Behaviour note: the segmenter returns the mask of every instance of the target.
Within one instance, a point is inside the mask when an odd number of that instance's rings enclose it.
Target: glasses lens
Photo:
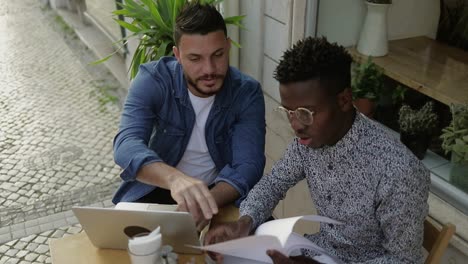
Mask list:
[[[295,111],[297,119],[304,124],[308,125],[312,124],[313,120],[313,117],[312,112],[307,109],[303,108],[299,108]]]
[[[282,117],[283,118],[289,119],[290,118],[290,114],[289,116],[288,110],[280,106],[280,107],[277,108],[276,111],[279,112],[279,113]]]

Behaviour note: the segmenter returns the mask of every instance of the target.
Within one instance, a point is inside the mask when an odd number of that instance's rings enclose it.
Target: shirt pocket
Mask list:
[[[153,135],[152,136],[150,144],[150,148],[156,152],[163,160],[173,166],[175,162],[181,151],[182,145],[187,132],[183,129],[177,126],[173,123],[168,122],[160,120],[157,126],[155,126]]]

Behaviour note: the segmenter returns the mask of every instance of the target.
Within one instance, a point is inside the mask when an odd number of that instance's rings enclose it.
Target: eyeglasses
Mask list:
[[[303,125],[311,125],[313,122],[313,118],[314,112],[306,108],[300,107],[294,110],[289,110],[283,107],[284,106],[279,106],[276,110],[276,111],[284,113],[291,123],[293,116],[299,120]]]

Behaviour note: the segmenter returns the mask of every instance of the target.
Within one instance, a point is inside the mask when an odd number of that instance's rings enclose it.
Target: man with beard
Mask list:
[[[422,246],[423,224],[428,211],[429,172],[415,156],[396,138],[380,125],[364,116],[353,107],[350,85],[350,68],[352,59],[343,47],[328,43],[325,38],[308,38],[297,43],[285,53],[276,69],[275,77],[279,82],[281,102],[279,109],[287,116],[296,136],[289,145],[284,155],[273,167],[271,173],[260,180],[240,206],[240,217],[238,221],[215,227],[207,233],[205,243],[210,244],[247,235],[270,216],[273,210],[289,189],[302,179],[306,180],[318,214],[340,221],[344,225],[320,224],[320,232],[305,237],[346,263],[423,263]],[[275,263],[316,263],[310,257],[314,256],[314,252],[304,251],[304,256],[289,258],[274,250],[266,252]]]
[[[200,4],[196,0],[183,9],[177,19],[174,34],[175,45],[173,49],[175,57],[164,57],[157,61],[142,65],[130,88],[124,107],[118,134],[114,140],[114,157],[116,162],[123,170],[120,176],[123,182],[113,198],[113,202],[141,202],[167,204],[177,204],[179,209],[190,212],[197,221],[198,228],[202,228],[223,205],[234,202],[238,205],[262,175],[265,162],[264,150],[265,138],[265,109],[262,91],[259,83],[229,65],[229,52],[231,43],[226,33],[226,25],[221,15],[213,6]]]

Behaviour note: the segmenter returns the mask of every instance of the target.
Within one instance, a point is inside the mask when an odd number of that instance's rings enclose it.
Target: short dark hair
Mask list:
[[[174,32],[174,40],[177,47],[179,45],[180,39],[183,34],[199,34],[203,35],[220,30],[222,30],[227,37],[227,32],[226,25],[222,16],[218,11],[213,5],[206,4],[202,4],[198,1],[194,1],[185,5],[184,7],[176,19],[176,22]]]
[[[330,95],[336,94],[351,86],[351,68],[352,58],[344,47],[340,46],[335,43],[329,43],[325,37],[315,38],[309,37],[299,41],[291,48],[285,51],[274,73],[274,78],[282,84],[304,81],[315,79],[319,80],[323,86],[327,89]]]

